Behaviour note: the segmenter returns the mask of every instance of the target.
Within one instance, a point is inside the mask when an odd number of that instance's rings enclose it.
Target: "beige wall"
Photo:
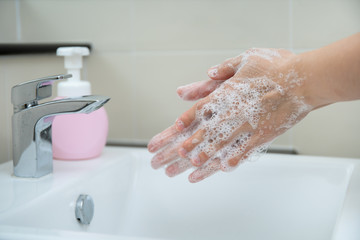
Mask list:
[[[112,100],[106,106],[110,119],[109,142],[145,142],[153,135],[173,123],[177,116],[193,104],[181,101],[175,94],[176,87],[195,81],[205,80],[207,68],[239,53],[250,47],[270,47],[291,49],[297,53],[317,48],[354,33],[360,31],[360,1],[356,0],[233,0],[103,0],[40,0],[12,1],[0,0],[0,43],[17,42],[33,42],[84,41],[93,43],[93,54],[87,59],[85,72],[93,87],[93,93],[111,96]],[[273,145],[294,148],[303,154],[352,157],[360,158],[360,101],[348,103],[339,103],[312,113],[292,130],[279,138]],[[62,59],[53,55],[0,56],[0,99],[3,104],[0,116],[0,162],[11,160],[11,121],[12,107],[10,101],[10,89],[14,84],[40,77],[64,72]]]

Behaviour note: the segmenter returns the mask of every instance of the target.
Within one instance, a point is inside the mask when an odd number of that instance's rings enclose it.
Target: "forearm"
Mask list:
[[[304,79],[304,94],[309,104],[310,104],[316,108],[333,103],[341,101],[346,101],[360,99],[360,33],[356,34],[327,46],[316,50],[298,55],[294,60],[293,65],[296,70]]]

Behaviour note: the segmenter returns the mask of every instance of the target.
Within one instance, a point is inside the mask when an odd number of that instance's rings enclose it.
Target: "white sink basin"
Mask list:
[[[68,162],[64,161],[54,161],[54,173],[39,179],[23,179],[12,176],[12,162],[0,164],[0,239],[170,239],[210,239],[275,240],[323,240],[343,240],[360,239],[360,161],[356,159],[348,159],[267,154],[255,162],[245,163],[232,173],[219,173],[197,184],[192,184],[187,181],[187,172],[175,178],[169,178],[162,172],[151,169],[150,164],[151,155],[144,149],[107,147],[101,157],[93,160]],[[75,201],[80,194],[89,194],[95,200],[95,215],[89,226],[79,224],[75,217]]]

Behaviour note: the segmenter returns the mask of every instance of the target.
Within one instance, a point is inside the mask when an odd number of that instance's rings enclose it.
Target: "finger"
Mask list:
[[[165,171],[167,176],[172,177],[173,177],[191,168],[192,166],[191,162],[188,159],[182,158],[168,166]]]
[[[196,170],[190,174],[188,178],[191,183],[195,183],[200,181],[212,175],[220,170],[220,159],[216,158],[217,159],[212,160],[209,164],[201,166]]]
[[[242,145],[247,143],[250,139],[252,128],[250,124],[244,123],[243,125],[231,133],[225,134],[220,128],[230,129],[225,125],[221,126],[221,125],[218,126],[220,129],[217,134],[208,139],[205,139],[207,142],[206,146],[204,146],[203,151],[193,158],[191,160],[194,166],[200,166],[205,163],[208,159],[213,157],[216,153],[224,148],[224,146],[229,146],[233,149],[241,146],[236,145]],[[224,152],[224,155],[227,155],[231,153]]]
[[[202,81],[193,83],[188,85],[182,86],[177,89],[177,93],[181,99],[188,101],[192,101],[200,99],[205,97],[218,88],[223,82],[222,80],[208,80],[206,81]]]
[[[233,169],[238,165],[240,161],[243,161],[248,158],[251,154],[251,153],[255,152],[259,145],[257,137],[253,136],[255,137],[250,138],[247,143],[244,144],[244,146],[238,146],[243,148],[243,150],[239,152],[241,153],[236,155],[234,155],[227,158],[229,159],[223,159],[226,160],[222,162],[221,170],[224,171],[228,171]]]
[[[148,144],[148,148],[149,152],[155,152],[162,148],[172,141],[178,134],[178,130],[177,132],[175,125],[171,126],[162,132],[158,134],[151,139]]]
[[[151,162],[151,166],[155,169],[157,169],[179,158],[178,152],[179,145],[182,143],[179,143],[167,148],[166,148],[158,153],[152,158]]]
[[[203,165],[209,158],[207,154],[203,152],[200,153],[200,154],[195,157],[191,159],[191,162],[194,166],[199,167]]]
[[[192,135],[192,136],[185,141],[183,142],[182,146],[179,150],[179,155],[184,158],[188,157],[187,156],[187,153],[194,149],[201,141],[202,143],[204,132],[205,134],[205,130],[201,129],[197,131]]]
[[[178,132],[182,132],[184,129],[188,127],[192,124],[196,117],[196,111],[202,107],[208,100],[205,98],[199,101],[195,104],[188,110],[184,113],[177,119],[175,123],[175,127]]]
[[[221,166],[221,170],[225,172],[231,171],[232,170],[238,165],[240,161],[243,161],[247,159],[248,157],[247,152],[248,154],[248,150],[239,155],[231,158],[227,160],[222,162]]]
[[[226,80],[230,78],[235,74],[237,70],[237,66],[241,63],[241,56],[236,56],[238,57],[231,58],[227,60],[221,64],[215,66],[210,68],[208,71],[208,75],[211,79],[216,80]]]

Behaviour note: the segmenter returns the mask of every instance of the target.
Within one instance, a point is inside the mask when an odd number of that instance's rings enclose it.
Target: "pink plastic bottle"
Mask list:
[[[105,110],[103,107],[89,114],[68,114],[56,116],[52,125],[52,134],[53,156],[55,159],[68,160],[76,160],[96,158],[96,157],[100,156],[106,142],[108,131],[108,118]],[[57,55],[65,57],[65,68],[67,69],[68,73],[74,76],[66,81],[63,81],[58,84],[58,98],[56,99],[67,97],[78,97],[91,94],[91,86],[89,82],[80,80],[80,71],[82,67],[82,56],[89,55],[89,49],[85,47],[62,47],[57,49]]]

